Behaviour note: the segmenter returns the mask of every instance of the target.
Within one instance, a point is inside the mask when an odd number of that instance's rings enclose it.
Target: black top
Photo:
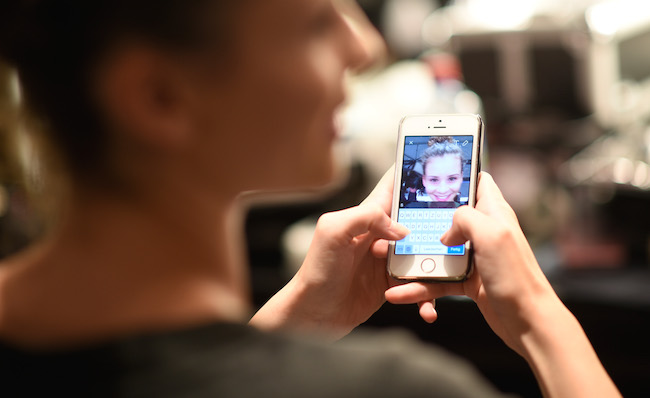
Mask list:
[[[244,325],[217,323],[194,328],[125,338],[87,347],[53,351],[27,351],[0,342],[0,397],[240,397],[369,397],[495,397],[501,395],[482,379],[467,365],[437,348],[420,344],[401,332],[352,334],[336,344],[327,344],[276,334],[264,333]]]

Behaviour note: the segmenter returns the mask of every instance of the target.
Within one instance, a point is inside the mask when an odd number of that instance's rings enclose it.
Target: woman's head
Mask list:
[[[26,99],[31,111],[47,126],[52,142],[57,148],[72,173],[95,172],[103,160],[106,141],[106,124],[102,117],[101,106],[93,95],[93,81],[96,68],[109,49],[124,40],[133,39],[145,41],[162,47],[179,48],[195,44],[202,33],[195,26],[200,7],[211,2],[207,1],[137,1],[119,0],[115,1],[35,0],[4,1],[0,14],[2,19],[0,31],[0,50],[2,55],[18,69]]]
[[[334,128],[332,124],[333,114],[343,99],[343,73],[363,60],[359,44],[331,0],[92,0],[17,0],[0,5],[0,55],[17,67],[29,108],[45,123],[51,140],[73,177],[87,180],[128,168],[136,162],[159,160],[162,156],[185,160],[184,166],[217,179],[228,171],[230,184],[247,181],[238,186],[223,187],[232,190],[279,187],[283,175],[288,188],[296,184],[323,183],[331,166],[330,149]],[[258,178],[250,172],[255,165]]]
[[[447,136],[432,137],[429,141],[429,146],[422,155],[420,160],[423,166],[423,172],[422,181],[426,191],[432,200],[437,202],[446,201],[454,201],[460,190],[461,185],[463,181],[463,156],[461,148],[457,145],[452,137]]]

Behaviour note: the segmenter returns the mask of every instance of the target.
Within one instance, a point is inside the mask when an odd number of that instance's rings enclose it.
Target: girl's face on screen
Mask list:
[[[461,163],[459,156],[454,154],[445,154],[445,155],[431,157],[427,162],[424,168],[424,174],[422,178],[423,184],[427,193],[433,201],[439,202],[446,201],[454,201],[456,196],[460,190],[463,179]]]

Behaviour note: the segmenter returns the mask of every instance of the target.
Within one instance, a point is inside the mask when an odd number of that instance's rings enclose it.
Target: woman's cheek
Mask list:
[[[454,184],[453,189],[454,192],[459,192],[461,187],[461,182],[459,181],[458,183]]]

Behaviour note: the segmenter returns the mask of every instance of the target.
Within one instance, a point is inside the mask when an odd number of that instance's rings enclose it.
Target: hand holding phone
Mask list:
[[[470,275],[472,267],[471,247],[469,242],[449,248],[440,242],[440,236],[451,227],[454,212],[459,206],[468,205],[474,207],[476,199],[476,189],[480,164],[481,145],[483,138],[483,123],[479,115],[454,114],[450,115],[426,115],[408,116],[402,119],[399,129],[392,211],[392,219],[412,230],[410,235],[389,245],[388,270],[392,277],[399,280],[422,280],[446,282],[463,281]]]

